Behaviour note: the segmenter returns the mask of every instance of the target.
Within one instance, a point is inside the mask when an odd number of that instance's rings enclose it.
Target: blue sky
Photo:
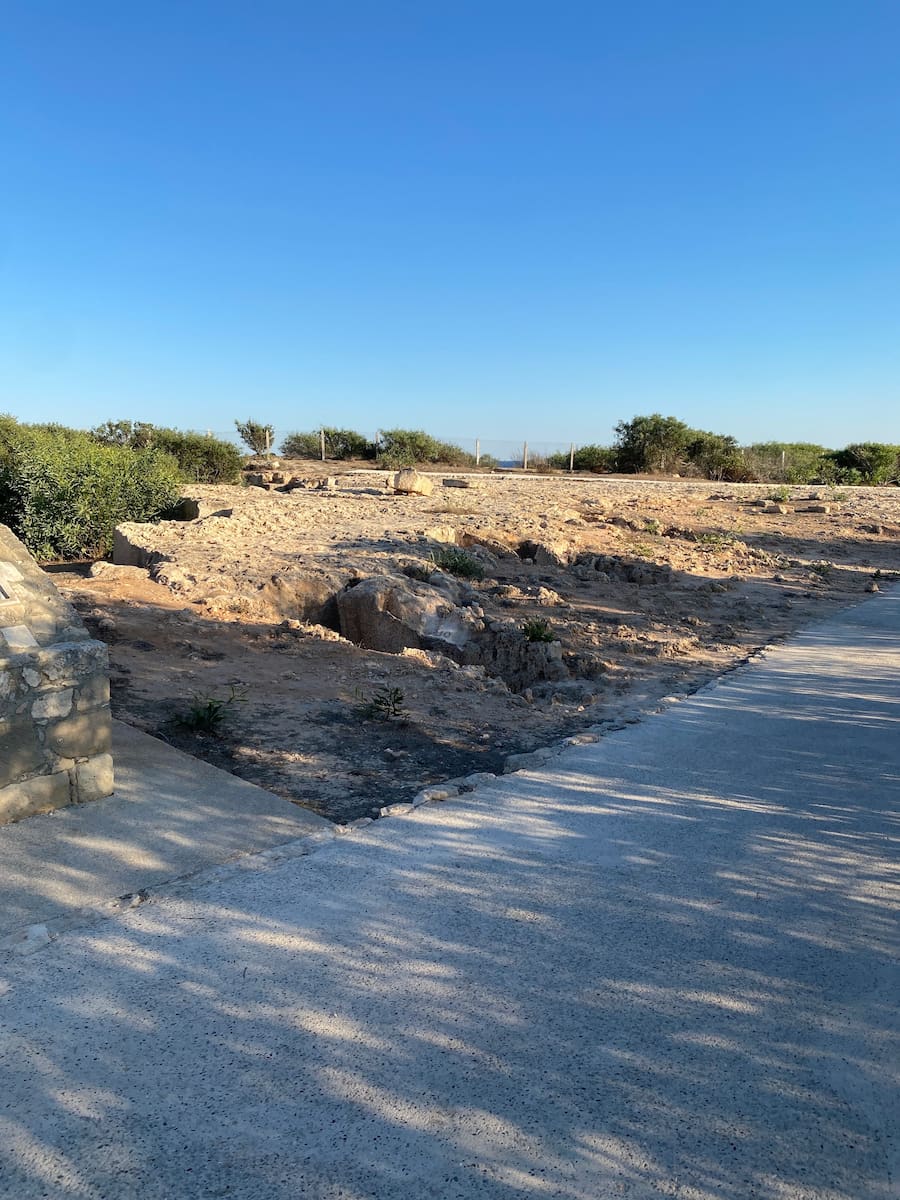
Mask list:
[[[442,436],[609,442],[615,421],[655,410],[749,440],[900,440],[900,8],[895,2],[593,3],[515,1],[272,3],[6,0],[0,53],[0,412],[85,426],[122,417],[217,431],[250,414],[286,431],[329,423],[361,429],[420,426]]]

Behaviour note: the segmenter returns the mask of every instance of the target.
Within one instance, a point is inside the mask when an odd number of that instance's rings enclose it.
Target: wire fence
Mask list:
[[[582,441],[550,441],[532,440],[527,437],[502,439],[484,439],[476,437],[441,436],[435,435],[434,440],[457,448],[473,458],[476,464],[493,463],[502,467],[516,467],[539,466],[551,459],[564,459],[568,465],[576,451],[586,443]],[[191,431],[229,442],[247,450],[247,448],[234,428],[226,431],[204,430]],[[294,430],[275,428],[271,439],[270,452],[278,455],[286,438],[295,434]],[[380,447],[384,445],[384,434],[379,430],[358,432],[374,450],[375,458]],[[318,455],[324,462],[328,459],[327,444]],[[317,435],[321,431],[311,431]]]

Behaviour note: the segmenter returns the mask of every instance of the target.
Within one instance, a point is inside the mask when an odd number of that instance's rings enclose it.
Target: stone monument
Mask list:
[[[0,825],[37,813],[106,796],[114,790],[107,650],[104,644],[91,638],[72,607],[61,597],[50,579],[6,526],[0,525]]]

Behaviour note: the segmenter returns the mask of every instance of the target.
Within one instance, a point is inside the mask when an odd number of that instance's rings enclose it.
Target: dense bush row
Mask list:
[[[102,557],[111,551],[114,525],[127,520],[152,520],[176,502],[181,490],[181,478],[175,458],[157,448],[101,444],[89,434],[55,425],[21,425],[10,418],[0,418],[0,522],[9,525],[38,559]]]
[[[124,520],[155,520],[176,501],[183,482],[230,483],[239,481],[243,457],[237,446],[220,439],[132,421],[107,422],[88,433],[56,425],[27,425],[0,414],[0,521],[11,526],[39,559],[103,556],[111,549],[113,526]],[[574,452],[574,469],[604,473],[665,473],[732,481],[879,485],[900,482],[900,445],[866,442],[831,450],[817,444],[769,442],[740,447],[732,436],[694,429],[673,417],[653,414],[618,423],[612,446],[583,445]],[[475,466],[475,456],[454,444],[439,441],[421,430],[388,429],[374,442],[350,429],[325,428],[325,455],[330,460],[369,459],[387,467],[435,463],[461,467]],[[281,448],[286,457],[320,458],[322,430],[288,435]],[[237,427],[249,446],[270,443],[271,427],[249,421]],[[534,463],[547,469],[568,469],[570,455],[562,453]],[[481,465],[493,466],[494,460],[482,455]]]
[[[105,445],[130,447],[136,449],[152,448],[168,453],[176,460],[183,479],[188,482],[211,483],[233,483],[239,480],[243,457],[238,447],[227,441],[195,433],[185,432],[141,422],[119,421],[106,423],[91,431],[91,436],[98,442]]]
[[[454,444],[440,441],[420,430],[393,429],[382,432],[375,442],[354,431],[327,427],[323,429],[289,434],[282,443],[281,453],[288,458],[321,459],[321,434],[325,433],[325,459],[340,461],[352,460],[377,461],[385,467],[398,467],[418,464],[439,463],[455,466],[475,466],[475,456]]]
[[[284,439],[281,452],[285,457],[304,459],[321,459],[321,437],[324,432],[325,444],[325,457],[330,460],[338,461],[355,460],[374,460],[376,456],[376,448],[374,442],[369,441],[365,436],[354,431],[329,427],[322,430],[292,433]]]
[[[770,442],[741,447],[732,436],[693,429],[676,418],[654,414],[620,422],[615,428],[616,440],[612,446],[583,446],[575,452],[574,469],[610,473],[664,473],[726,481],[879,485],[900,482],[900,446],[878,443],[855,443],[835,452],[817,444]],[[568,468],[570,456],[558,453],[549,459],[551,467]]]
[[[602,473],[662,473],[735,482],[882,484],[900,481],[900,447],[877,443],[856,443],[835,452],[817,444],[770,442],[741,447],[733,436],[694,429],[676,418],[653,414],[618,423],[613,445],[588,444],[575,449],[573,463],[575,471]],[[440,441],[419,430],[387,430],[375,442],[352,430],[325,428],[325,458],[334,461],[357,460],[376,461],[386,467],[439,463],[460,467],[474,467],[475,456],[456,445]],[[290,434],[283,442],[281,452],[286,457],[321,459],[321,430]],[[534,470],[568,470],[571,455],[562,451],[544,458],[533,454],[529,461]],[[481,466],[494,466],[497,460],[482,454]]]

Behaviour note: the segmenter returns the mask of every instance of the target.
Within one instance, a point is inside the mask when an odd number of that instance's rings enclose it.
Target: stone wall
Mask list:
[[[76,614],[22,545],[5,526],[0,525],[0,824],[70,804],[101,798],[113,791],[107,650],[104,644],[91,639]]]

